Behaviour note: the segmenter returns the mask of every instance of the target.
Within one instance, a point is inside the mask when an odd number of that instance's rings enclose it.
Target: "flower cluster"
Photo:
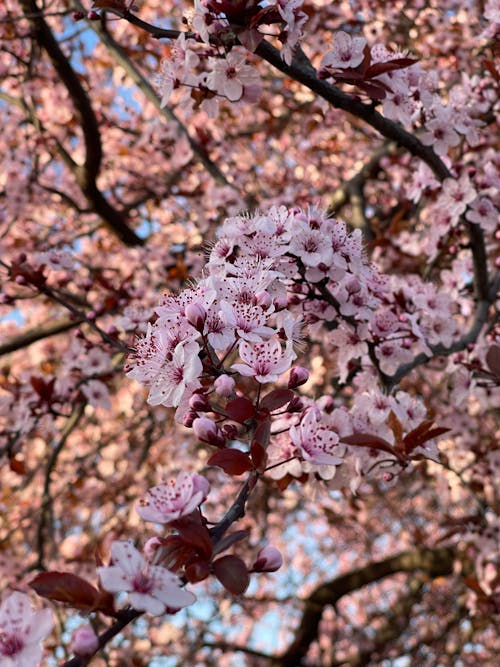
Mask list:
[[[283,45],[282,57],[289,65],[292,59],[293,51],[302,35],[302,27],[308,17],[301,10],[302,0],[278,0],[273,6],[258,0],[249,0],[243,3],[236,3],[224,0],[195,0],[194,13],[188,18],[195,37],[186,37],[185,33],[180,34],[173,49],[172,58],[163,60],[156,84],[161,96],[161,106],[166,105],[174,89],[184,86],[188,91],[197,90],[195,95],[184,98],[185,104],[196,99],[209,114],[213,114],[217,104],[214,95],[234,103],[241,101],[256,101],[260,95],[260,78],[257,69],[246,61],[245,49],[253,52],[263,38],[260,28],[275,25],[279,27],[279,38]],[[238,41],[244,49],[235,46]]]
[[[307,371],[294,365],[303,335],[326,337],[327,344],[338,352],[338,372],[341,383],[352,369],[374,368],[388,376],[421,352],[430,354],[432,344],[451,345],[455,331],[452,299],[437,292],[435,287],[416,278],[404,283],[384,277],[369,263],[363,248],[359,229],[349,233],[346,225],[313,206],[305,210],[274,207],[267,212],[228,218],[208,257],[205,276],[195,285],[177,295],[166,294],[156,308],[156,320],[148,325],[147,335],[136,343],[135,364],[127,370],[129,375],[150,386],[148,403],[176,408],[176,419],[192,429],[201,441],[223,450],[232,440],[251,440],[252,421],[265,422],[270,411],[274,427],[266,439],[258,441],[267,451],[270,474],[277,478],[286,474],[298,477],[305,473],[316,473],[329,480],[347,456],[353,457],[352,447],[341,442],[341,438],[362,430],[384,438],[392,448],[396,440],[386,422],[392,410],[400,421],[402,431],[411,431],[416,422],[398,403],[411,401],[411,412],[423,420],[426,410],[408,398],[388,399],[379,393],[375,402],[387,407],[382,421],[360,421],[356,401],[350,413],[312,402],[304,404],[293,391],[307,380]],[[190,478],[177,487],[161,486],[152,489],[141,515],[159,522],[181,516],[184,503],[199,503],[205,491]],[[266,385],[277,383],[290,370],[288,390],[278,398],[264,393]],[[378,453],[368,460],[357,452],[355,478],[376,467]],[[409,461],[390,453],[390,461],[405,468]],[[175,500],[179,503],[181,514],[166,509]]]

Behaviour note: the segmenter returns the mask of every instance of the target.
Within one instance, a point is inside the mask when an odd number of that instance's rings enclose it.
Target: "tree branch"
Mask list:
[[[190,135],[186,127],[168,106],[162,107],[158,96],[151,85],[135,65],[127,56],[120,44],[116,41],[101,23],[93,21],[88,24],[101,39],[115,59],[145,96],[155,107],[159,114],[171,122],[175,123],[180,133],[186,137],[192,151],[196,155],[207,171],[219,185],[224,185],[234,188],[235,186],[228,181],[226,177],[216,164],[211,160],[207,153]],[[75,5],[83,12],[84,8],[80,0],[76,0]],[[138,19],[138,23],[132,22],[141,27],[143,22]],[[168,31],[174,33],[179,31]]]
[[[451,575],[453,568],[454,550],[447,548],[434,549],[422,548],[413,551],[404,552],[385,560],[371,563],[359,569],[343,575],[330,582],[320,585],[306,600],[301,622],[295,633],[295,638],[283,655],[275,660],[274,664],[284,667],[297,667],[306,655],[310,645],[316,639],[319,625],[325,605],[335,605],[340,598],[367,585],[399,572],[411,572],[420,570],[432,577]]]
[[[0,344],[0,356],[8,354],[28,346],[38,341],[48,337],[62,333],[71,329],[85,321],[85,317],[75,317],[71,318],[69,317],[61,318],[60,320],[36,326],[8,339],[2,344]]]
[[[78,184],[87,198],[93,204],[93,209],[119,238],[124,243],[129,246],[143,245],[144,241],[124,222],[124,214],[113,207],[111,205],[97,187],[96,182],[102,160],[102,149],[99,126],[88,96],[79,79],[59,45],[36,3],[36,0],[20,0],[21,7],[32,28],[35,40],[47,53],[54,67],[71,98],[82,129],[85,147],[85,161],[83,165],[77,165],[73,162],[72,170]]]

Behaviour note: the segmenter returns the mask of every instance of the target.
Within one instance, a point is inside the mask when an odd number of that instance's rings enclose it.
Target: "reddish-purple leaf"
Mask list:
[[[408,58],[396,58],[386,62],[378,62],[370,65],[365,74],[365,78],[372,78],[387,72],[406,68],[418,62],[416,59]]]
[[[248,455],[240,450],[236,449],[230,449],[226,448],[215,452],[207,461],[208,465],[221,467],[228,475],[239,475],[252,469],[253,465]]]
[[[261,407],[272,411],[282,407],[291,401],[295,396],[294,392],[289,389],[280,388],[282,389],[277,389],[270,392],[263,397],[260,403]]]
[[[222,552],[237,542],[247,538],[249,535],[249,530],[239,530],[232,533],[226,535],[219,541],[214,549],[214,554],[218,554]]]
[[[246,398],[242,397],[238,397],[227,403],[225,410],[226,413],[229,418],[239,423],[243,423],[247,420],[255,416],[255,408],[252,402]]]
[[[208,529],[204,526],[192,521],[188,521],[184,522],[180,521],[173,524],[178,531],[180,535],[186,544],[194,547],[199,554],[208,559],[212,556],[212,544]]]
[[[401,455],[396,452],[392,445],[384,439],[373,434],[363,433],[356,433],[349,436],[346,436],[340,439],[340,442],[353,446],[357,446],[384,451],[400,459],[401,459]]]
[[[267,457],[266,450],[258,442],[254,440],[251,445],[251,458],[254,465],[256,469],[260,472],[264,472],[266,465],[267,461]]]
[[[162,564],[168,569],[175,572],[197,556],[196,550],[193,546],[186,543],[180,535],[171,535],[165,539],[162,545]]]
[[[208,562],[201,560],[197,560],[188,564],[185,569],[186,577],[190,583],[196,583],[201,581],[205,579],[209,576],[210,572],[210,565]]]
[[[75,608],[88,612],[97,609],[102,593],[96,588],[85,580],[78,576],[70,573],[53,571],[39,574],[30,582],[30,586],[42,597],[52,600],[68,604]]]
[[[259,422],[253,436],[253,441],[259,443],[265,450],[269,444],[270,440],[271,423],[270,419],[266,419]]]
[[[218,580],[227,590],[235,595],[241,595],[247,588],[250,580],[247,568],[243,560],[236,556],[232,555],[226,555],[213,562],[213,571]]]
[[[488,367],[493,374],[497,379],[500,379],[500,345],[492,345],[488,350],[486,354],[485,360]]]

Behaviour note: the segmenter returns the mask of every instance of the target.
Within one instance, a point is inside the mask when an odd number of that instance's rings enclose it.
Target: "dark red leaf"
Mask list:
[[[247,420],[255,416],[255,408],[252,402],[246,398],[242,397],[238,397],[231,401],[226,405],[225,412],[229,418],[239,423],[243,423]]]
[[[251,445],[251,458],[254,465],[256,469],[260,472],[264,472],[266,465],[267,461],[267,457],[266,450],[258,442],[254,440]]]
[[[195,548],[200,555],[208,559],[212,556],[212,544],[209,531],[206,527],[197,523],[189,521],[184,523],[180,522],[176,522],[173,526],[178,530],[180,535],[186,544]]]
[[[9,459],[9,466],[12,471],[19,475],[24,475],[26,471],[25,464],[24,460],[15,456]]]
[[[401,455],[393,448],[391,444],[384,439],[373,434],[363,433],[356,433],[349,436],[346,436],[340,439],[340,442],[353,446],[365,447],[387,452],[401,460]]]
[[[253,436],[253,441],[259,443],[265,450],[269,444],[270,440],[271,423],[270,419],[266,419],[260,422],[259,422]]]
[[[492,345],[488,350],[486,354],[485,360],[488,367],[493,374],[496,378],[500,379],[500,345]]]
[[[175,571],[183,567],[188,562],[194,559],[196,559],[197,555],[196,549],[192,546],[188,544],[178,535],[171,535],[165,539],[162,545],[162,564],[169,570]]]
[[[272,411],[282,407],[291,401],[295,396],[294,392],[289,389],[280,388],[272,391],[263,397],[260,403],[261,407]]]
[[[405,445],[405,451],[409,452],[424,442],[427,438],[427,434],[435,422],[432,420],[425,420],[411,431],[404,437],[403,441]]]
[[[226,555],[213,562],[213,571],[218,580],[227,590],[235,595],[241,595],[247,588],[250,580],[247,568],[243,560],[236,556],[232,555]]]
[[[370,65],[365,74],[365,78],[367,79],[375,77],[387,72],[407,68],[419,61],[415,59],[409,58],[398,58],[385,62],[378,62]]]
[[[42,597],[71,605],[73,607],[88,612],[95,610],[99,607],[99,602],[102,597],[102,593],[96,588],[85,580],[76,575],[69,573],[53,571],[39,574],[30,582],[30,586]]]
[[[229,449],[227,448],[216,451],[208,460],[208,465],[221,467],[227,474],[234,475],[239,475],[252,469],[253,465],[248,455],[240,450],[236,449]]]
[[[196,583],[205,579],[209,576],[210,572],[210,565],[208,562],[201,560],[197,560],[190,563],[186,566],[185,571],[187,579],[191,583]]]
[[[214,554],[218,554],[222,552],[237,542],[247,538],[249,535],[249,530],[239,530],[232,533],[226,535],[219,541],[214,549]]]

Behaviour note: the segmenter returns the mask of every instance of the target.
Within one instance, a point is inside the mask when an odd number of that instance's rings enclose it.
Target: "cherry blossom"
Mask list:
[[[40,664],[43,650],[40,642],[51,633],[54,623],[52,613],[47,609],[36,611],[32,609],[29,599],[26,595],[19,592],[13,592],[5,599],[0,607],[0,664],[4,667],[34,667]]]
[[[148,612],[156,616],[188,606],[195,601],[195,597],[192,593],[181,588],[179,578],[171,572],[162,567],[149,564],[141,553],[128,541],[114,541],[111,547],[111,565],[98,567],[97,571],[103,588],[112,593],[119,593],[126,592],[130,603],[136,610]]]
[[[231,368],[245,376],[253,377],[260,383],[276,382],[281,374],[290,368],[292,362],[296,355],[288,345],[284,351],[278,339],[273,339],[260,343],[250,343],[243,339],[239,346],[239,353],[241,358],[244,363],[238,363],[232,364]]]
[[[356,36],[352,37],[347,33],[343,31],[339,31],[334,34],[334,42],[333,49],[324,56],[322,62],[322,66],[336,68],[345,68],[356,67],[361,64],[364,56],[363,51],[367,41],[362,37]]]
[[[223,58],[211,58],[208,62],[210,70],[206,80],[206,83],[209,88],[233,102],[240,100],[245,94],[253,97],[257,96],[260,89],[259,78],[258,72],[248,64],[246,64],[245,57],[232,51]]]
[[[460,140],[459,136],[454,129],[453,124],[452,110],[446,107],[437,107],[434,111],[432,119],[426,122],[426,129],[421,138],[422,142],[426,145],[432,145],[434,149],[438,154],[443,155],[448,152],[449,147],[457,146]]]
[[[311,464],[334,466],[342,464],[343,460],[340,455],[341,450],[338,446],[339,442],[339,438],[337,434],[326,426],[321,420],[318,409],[311,408],[306,411],[299,425],[292,426],[290,429],[290,438],[293,444],[297,446],[306,462],[313,463]]]
[[[207,481],[199,475],[181,472],[177,478],[169,480],[148,490],[146,497],[137,508],[137,512],[143,520],[158,523],[167,523],[193,512],[207,497],[210,487]]]

